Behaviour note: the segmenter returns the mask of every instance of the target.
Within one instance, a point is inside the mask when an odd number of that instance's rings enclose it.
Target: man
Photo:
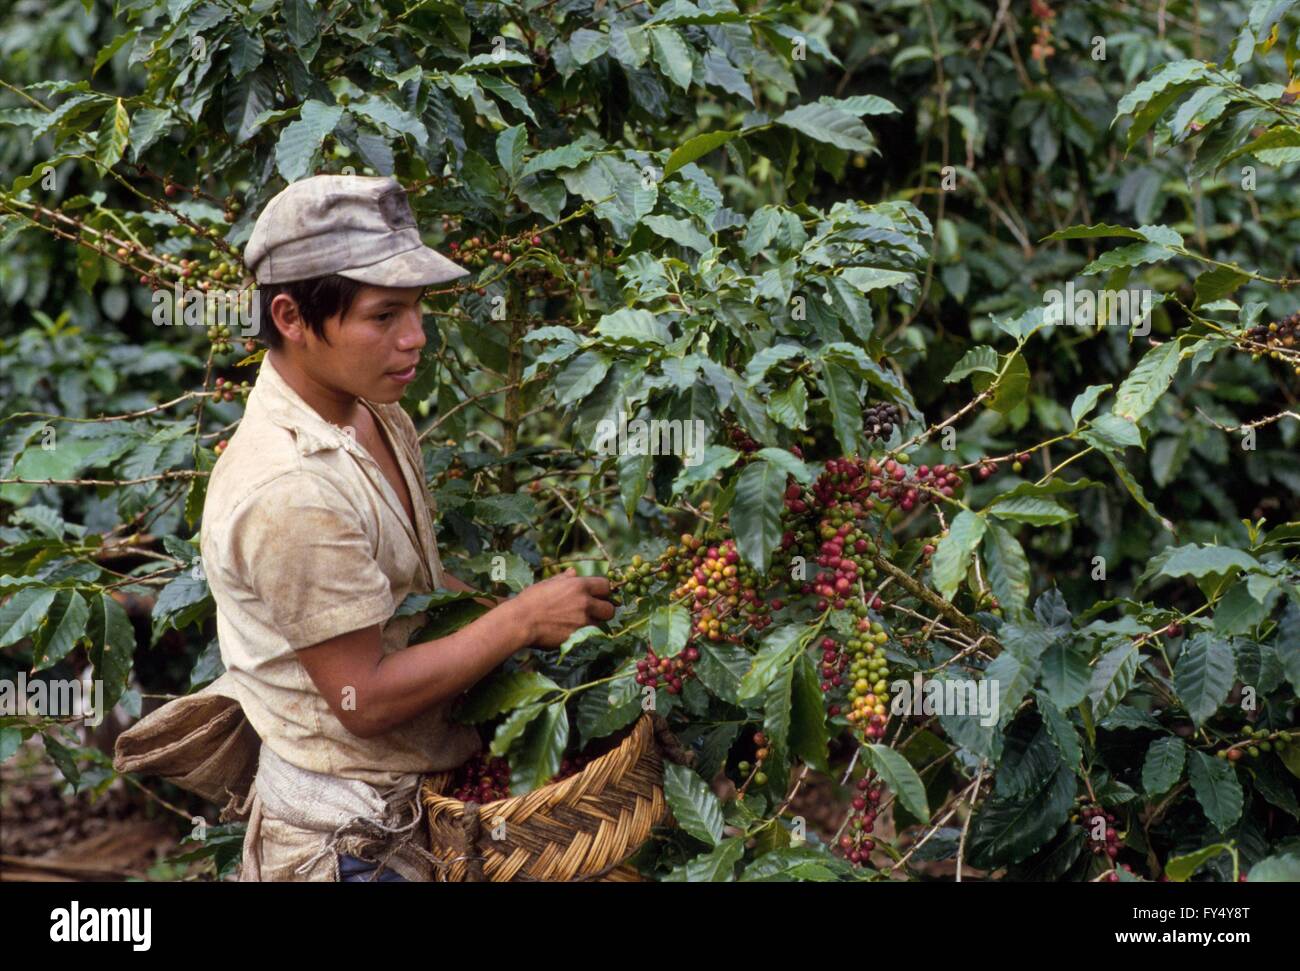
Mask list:
[[[424,288],[466,275],[466,271],[422,244],[403,188],[394,179],[318,175],[292,184],[269,202],[256,223],[244,256],[260,288],[261,333],[268,349],[239,427],[215,465],[208,487],[201,531],[202,562],[216,603],[219,648],[239,704],[261,741],[240,879],[427,879],[431,873],[416,792],[420,774],[456,768],[481,747],[476,730],[450,721],[450,709],[460,695],[519,649],[557,647],[577,628],[612,617],[608,581],[567,573],[527,588],[447,638],[407,645],[423,618],[393,616],[408,593],[472,589],[443,570],[439,560],[416,429],[398,402],[415,375],[424,338],[420,307]]]

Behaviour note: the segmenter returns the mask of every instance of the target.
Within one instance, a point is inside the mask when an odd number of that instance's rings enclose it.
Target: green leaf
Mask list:
[[[546,708],[546,704],[530,704],[513,710],[497,728],[490,746],[491,755],[499,757],[505,756],[511,749],[515,742],[531,724]]]
[[[59,591],[57,599],[50,611],[47,622],[40,628],[34,641],[32,671],[40,671],[62,660],[72,649],[80,638],[84,635],[90,612],[88,604],[79,592]]]
[[[1197,277],[1194,283],[1195,300],[1193,305],[1194,309],[1230,296],[1251,278],[1247,273],[1234,267],[1223,266],[1213,268]]]
[[[1076,514],[1051,499],[1025,496],[999,501],[987,508],[987,512],[1002,519],[1038,526],[1063,524],[1075,518]]]
[[[110,168],[120,161],[129,142],[130,116],[120,97],[105,115],[97,137],[96,150],[96,159],[103,165]]]
[[[953,520],[949,529],[949,535],[940,540],[932,559],[932,570],[935,586],[945,598],[951,599],[965,577],[971,555],[975,552],[987,527],[985,520],[969,510],[963,510]]]
[[[1174,683],[1179,697],[1196,726],[1200,727],[1211,717],[1226,698],[1234,681],[1234,661],[1231,647],[1227,642],[1201,631],[1187,642],[1175,668]]]
[[[0,728],[0,763],[4,762],[16,753],[21,746],[23,739],[21,730],[15,727]]]
[[[312,5],[314,0],[284,0],[282,13],[285,23],[286,36],[294,48],[308,48],[317,40],[319,31],[317,15]]]
[[[1179,366],[1179,343],[1172,339],[1152,349],[1142,358],[1118,388],[1112,413],[1135,422],[1149,412],[1157,400],[1170,386]]]
[[[738,550],[745,562],[762,572],[767,572],[773,551],[778,548],[782,535],[781,515],[784,508],[783,496],[786,486],[786,473],[771,462],[759,460],[746,465],[736,484],[735,499],[730,515]]]
[[[740,704],[742,681],[751,665],[751,656],[740,646],[727,643],[703,640],[697,645],[701,655],[695,666],[696,675],[709,691],[721,699],[732,704]]]
[[[1241,815],[1243,804],[1243,791],[1234,768],[1227,760],[1215,758],[1193,749],[1189,754],[1188,770],[1192,789],[1212,825],[1220,832],[1225,832],[1235,824]]]
[[[325,104],[315,100],[309,100],[302,105],[299,119],[286,126],[282,131],[276,145],[275,154],[277,171],[288,182],[294,182],[308,175],[313,168],[324,138],[332,132],[341,120],[345,110],[341,106]]]
[[[55,598],[57,590],[39,587],[27,587],[12,595],[4,604],[0,605],[0,648],[12,644],[34,632],[47,614]]]
[[[1065,765],[1077,770],[1081,762],[1082,752],[1077,731],[1072,723],[1050,698],[1046,697],[1041,693],[1036,694],[1037,707],[1043,717],[1048,731],[1060,752]]]
[[[815,666],[811,658],[805,653],[800,655],[794,667],[794,679],[792,695],[792,710],[789,743],[790,751],[817,770],[829,773],[828,758],[828,748],[829,738],[824,697],[821,691]]]
[[[740,131],[713,131],[692,137],[675,149],[669,157],[663,171],[663,177],[666,179],[684,167],[741,135]]]
[[[850,370],[829,360],[823,359],[820,363],[819,385],[830,407],[834,431],[844,454],[853,456],[859,452],[859,438],[863,423],[862,412],[862,399],[859,393],[859,383]]]
[[[657,319],[654,314],[642,309],[623,308],[615,312],[603,316],[595,329],[595,333],[615,342],[640,346],[659,346],[668,344],[672,338],[667,326]]]
[[[512,795],[519,795],[546,785],[559,770],[569,737],[569,722],[565,703],[561,701],[547,706],[542,715],[530,724],[524,736],[523,744],[512,763]]]
[[[1057,707],[1063,710],[1075,707],[1086,697],[1092,673],[1084,656],[1072,648],[1067,641],[1062,640],[1049,647],[1041,657],[1041,683]]]
[[[43,732],[42,737],[47,755],[75,790],[79,787],[81,780],[81,774],[72,751],[58,741],[48,733]]]
[[[742,700],[757,697],[766,691],[780,669],[791,661],[800,650],[803,639],[809,631],[801,624],[791,624],[777,628],[764,635],[758,653],[753,659],[740,684],[738,697]]]
[[[691,50],[676,30],[663,26],[648,28],[656,62],[673,82],[684,90],[688,89],[693,73],[693,62]]]
[[[538,672],[514,671],[481,681],[469,692],[456,711],[458,719],[470,724],[488,720],[504,712],[538,700],[559,689],[558,684]]]
[[[723,835],[723,813],[717,798],[704,781],[691,769],[668,761],[664,766],[664,796],[678,824],[690,835],[714,847],[721,843]]]
[[[1071,406],[1071,416],[1076,429],[1081,419],[1089,413],[1096,405],[1101,395],[1111,388],[1110,384],[1090,386],[1078,395],[1074,400]]]
[[[1021,619],[1026,615],[1028,599],[1030,592],[1030,570],[1027,558],[1021,545],[1012,533],[996,523],[989,523],[982,544],[985,558],[988,565],[989,583],[1007,619],[1014,620]]]
[[[924,785],[915,770],[905,757],[885,745],[875,743],[862,746],[866,760],[895,794],[901,804],[915,817],[923,823],[929,822],[930,814]]]
[[[1157,575],[1174,577],[1191,576],[1199,580],[1209,575],[1228,576],[1239,570],[1249,571],[1260,567],[1258,561],[1244,552],[1228,547],[1214,545],[1199,547],[1195,544],[1189,544],[1173,549]]]
[[[101,593],[98,598],[92,598],[86,632],[91,641],[89,655],[96,679],[103,682],[103,703],[105,711],[111,710],[121,696],[130,673],[137,644],[133,627],[125,609],[107,593]]]
[[[973,373],[982,372],[994,375],[998,374],[1000,367],[1000,357],[993,348],[986,346],[978,346],[969,350],[957,362],[949,373],[943,380],[947,383],[955,383]]]
[[[807,103],[786,111],[775,119],[776,123],[792,128],[816,140],[848,151],[869,152],[874,151],[874,141],[869,130],[855,115],[826,104],[818,103]]]
[[[1142,442],[1140,433],[1135,422],[1112,413],[1102,415],[1091,421],[1080,437],[1103,452],[1120,452],[1129,447],[1141,447]]]
[[[1140,653],[1132,643],[1125,643],[1111,650],[1100,659],[1094,667],[1088,691],[1092,703],[1094,721],[1099,722],[1121,702],[1131,688],[1140,660]]]
[[[173,122],[170,110],[146,108],[138,110],[132,118],[128,139],[131,150],[131,160],[137,163],[146,150],[151,147]]]
[[[678,605],[658,607],[651,615],[649,623],[649,635],[651,645],[657,655],[662,658],[675,656],[685,647],[690,633],[691,621],[690,613],[685,607]]]
[[[1272,882],[1295,883],[1300,882],[1300,855],[1292,854],[1270,856],[1257,862],[1251,867],[1247,877],[1249,883]]]
[[[601,32],[583,28],[579,28],[569,38],[569,49],[575,61],[580,65],[585,65],[606,53],[609,48],[609,35]]]
[[[1231,846],[1221,843],[1216,843],[1189,854],[1169,858],[1165,864],[1164,873],[1171,882],[1185,882],[1203,864],[1225,852],[1231,852]],[[1181,772],[1181,755],[1179,769]]]
[[[974,818],[967,847],[967,858],[971,865],[987,870],[1010,863],[1020,862],[1039,850],[1066,822],[1075,797],[1075,774],[1069,766],[1061,765],[1048,785],[1031,797],[1020,799],[988,798]]]
[[[1144,791],[1151,796],[1157,796],[1171,789],[1181,776],[1185,760],[1186,746],[1182,738],[1174,735],[1154,740],[1148,748],[1142,769],[1142,783]]]
[[[735,882],[735,865],[742,859],[745,850],[744,841],[741,837],[730,837],[723,840],[711,850],[695,857],[686,863],[675,868],[660,879],[664,882]]]
[[[612,359],[606,354],[594,351],[587,351],[571,359],[552,381],[557,405],[564,406],[581,400],[591,394],[605,377],[611,367]]]

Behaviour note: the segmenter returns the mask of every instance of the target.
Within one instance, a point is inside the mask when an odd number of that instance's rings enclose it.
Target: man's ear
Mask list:
[[[302,319],[299,309],[293,298],[286,294],[276,294],[271,303],[272,326],[277,327],[284,340],[302,342],[305,323]]]

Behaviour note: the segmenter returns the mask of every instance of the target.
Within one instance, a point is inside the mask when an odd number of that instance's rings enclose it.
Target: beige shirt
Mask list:
[[[416,429],[400,405],[366,403],[391,444],[413,502],[416,520],[413,530],[400,499],[374,459],[352,435],[324,420],[288,385],[268,359],[263,361],[238,430],[216,463],[207,489],[201,537],[202,563],[216,603],[219,648],[245,714],[265,745],[287,762],[304,769],[387,788],[416,773],[439,771],[460,765],[482,746],[474,728],[449,722],[450,702],[430,709],[388,733],[363,740],[345,730],[297,657],[297,650],[351,631],[382,623],[383,652],[403,651],[425,616],[392,617],[406,595],[440,588],[443,570],[437,551]]]

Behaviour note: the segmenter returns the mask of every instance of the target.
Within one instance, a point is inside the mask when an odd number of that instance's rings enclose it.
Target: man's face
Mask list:
[[[415,376],[421,349],[426,342],[420,305],[423,288],[389,288],[365,285],[345,313],[328,318],[323,325],[328,344],[305,328],[304,365],[319,383],[377,403],[397,402]]]

